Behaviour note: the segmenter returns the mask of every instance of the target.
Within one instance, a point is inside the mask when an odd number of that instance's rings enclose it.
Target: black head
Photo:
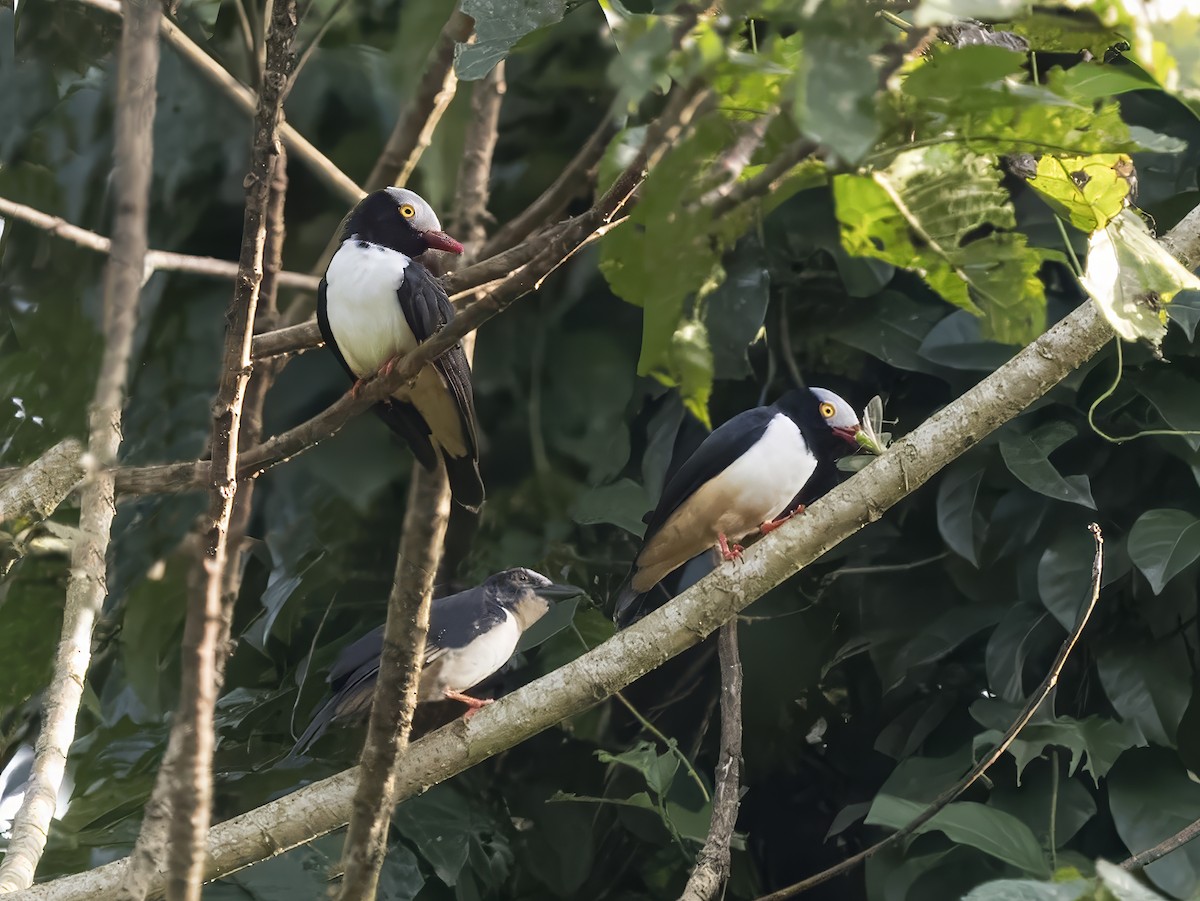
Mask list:
[[[859,420],[849,402],[833,392],[822,388],[814,387],[796,389],[789,392],[779,399],[776,405],[799,425],[808,443],[819,456],[840,457],[857,447],[857,433],[862,429]]]
[[[523,567],[519,567],[497,573],[489,577],[482,586],[500,605],[512,611],[525,629],[548,611],[552,601],[584,594],[581,590],[573,586],[557,584],[535,571]]]
[[[441,224],[429,204],[414,192],[405,189],[390,187],[369,194],[355,208],[347,219],[342,235],[342,241],[355,238],[390,248],[414,258],[432,249],[458,254],[463,253],[463,246],[441,230]]]

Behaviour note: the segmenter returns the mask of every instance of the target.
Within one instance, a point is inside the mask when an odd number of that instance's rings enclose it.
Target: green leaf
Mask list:
[[[873,145],[880,126],[874,110],[874,98],[880,84],[873,53],[874,45],[859,41],[818,39],[807,42],[802,58],[804,90],[796,93],[794,113],[800,128],[808,136],[830,149],[850,165],[856,164]]]
[[[955,802],[950,804],[919,829],[918,833],[940,831],[953,841],[973,847],[1027,872],[1042,876],[1050,876],[1050,871],[1039,843],[1029,827],[1014,816],[975,802]],[[884,794],[876,796],[866,820],[869,825],[884,825],[898,830],[924,811],[926,805]]]
[[[1181,432],[1194,432],[1178,436],[1194,451],[1200,450],[1200,417],[1200,410],[1194,400],[1200,383],[1181,372],[1157,367],[1150,371],[1140,374],[1136,382],[1139,393],[1148,399],[1168,427]]]
[[[622,765],[634,769],[645,777],[648,787],[660,797],[665,795],[670,787],[680,763],[679,758],[670,749],[660,755],[649,741],[638,742],[635,747],[618,754],[612,754],[601,749],[595,752],[597,757],[602,763]],[[670,746],[674,747],[673,739]]]
[[[1015,227],[1015,214],[992,160],[957,147],[943,145],[901,152],[886,170],[873,172],[872,176],[838,175],[832,183],[845,250],[854,255],[874,257],[915,272],[948,301],[985,319],[984,336],[1008,343],[1026,343],[1042,331],[1045,318],[1045,295],[1037,273],[1042,263],[1042,252],[1027,246],[1024,234],[1002,230]]]
[[[989,882],[979,885],[963,897],[963,901],[1083,901],[1087,896],[1085,892],[1088,884],[1078,880],[1063,883],[1009,879]]]
[[[548,612],[540,619],[523,632],[516,647],[516,653],[522,653],[537,647],[571,625],[580,603],[581,597],[564,599],[552,604]]]
[[[1115,643],[1097,656],[1096,667],[1109,702],[1123,719],[1137,726],[1149,742],[1174,747],[1177,729],[1190,699],[1191,689],[1191,666],[1181,640],[1175,638],[1160,641],[1151,646]]]
[[[1074,426],[1065,422],[1051,422],[1023,435],[1010,427],[1001,434],[1000,445],[1001,455],[1011,473],[1029,488],[1045,496],[1095,509],[1087,475],[1062,476],[1049,460],[1049,454],[1076,436],[1077,432]]]
[[[725,265],[725,280],[705,298],[703,318],[711,346],[714,378],[725,379],[743,378],[751,373],[747,357],[747,347],[753,343],[761,332],[769,298],[770,276],[765,264],[763,247],[749,235],[735,250]]]
[[[1126,209],[1104,228],[1094,232],[1090,239],[1085,273],[1080,282],[1118,334],[1128,342],[1143,338],[1157,351],[1166,332],[1167,307],[1178,291],[1200,289],[1200,280],[1186,269],[1155,240],[1142,218],[1134,211]]]
[[[508,55],[514,45],[531,32],[560,21],[567,10],[565,0],[512,0],[499,4],[491,0],[463,0],[461,10],[475,20],[475,41],[469,44],[457,44],[455,48],[455,70],[459,79],[468,81],[483,78],[502,60]]]
[[[1062,218],[1068,219],[1076,228],[1089,233],[1105,226],[1123,209],[1130,194],[1134,175],[1133,162],[1127,154],[1093,154],[1086,156],[1061,156],[1045,155],[1038,160],[1036,174],[1027,182],[1051,207]]]
[[[1067,631],[1073,629],[1091,589],[1095,544],[1090,534],[1080,526],[1060,533],[1050,543],[1042,554],[1038,564],[1037,578],[1038,594],[1043,604]],[[1128,560],[1119,551],[1119,543],[1110,538],[1104,545],[1102,585],[1108,585],[1125,574],[1129,568]]]
[[[1171,305],[1167,308],[1169,318],[1180,326],[1187,336],[1189,341],[1194,341],[1197,324],[1200,324],[1200,291],[1190,289],[1186,289],[1177,293]]]
[[[1020,602],[1009,609],[989,638],[985,656],[988,684],[992,692],[1007,701],[1017,703],[1024,699],[1024,669],[1028,657],[1047,644],[1048,633],[1054,631],[1050,625],[1050,614],[1038,605]]]
[[[1161,593],[1166,584],[1200,557],[1200,520],[1183,510],[1158,509],[1146,512],[1136,520],[1129,536],[1128,543],[1130,558],[1147,579],[1156,595]]]
[[[1048,80],[1049,87],[1061,95],[1088,102],[1125,93],[1129,91],[1152,89],[1161,90],[1161,86],[1147,73],[1138,66],[1107,64],[1098,61],[1081,62],[1067,69],[1057,68],[1051,70]]]
[[[1125,846],[1135,852],[1152,847],[1194,822],[1200,809],[1200,786],[1191,780],[1173,753],[1161,748],[1146,748],[1128,752],[1111,771],[1108,778],[1109,805],[1116,830]],[[1193,898],[1200,885],[1200,846],[1192,841],[1146,867],[1144,872],[1154,884],[1175,898]]]
[[[982,460],[969,460],[961,463],[952,464],[940,480],[937,495],[937,518],[938,530],[946,544],[956,553],[978,568],[978,551],[982,541],[982,517],[976,511],[976,499],[986,466]]]
[[[652,506],[643,487],[628,479],[623,478],[611,484],[591,489],[578,497],[571,506],[571,516],[574,521],[581,524],[612,523],[639,537],[643,535],[646,527],[641,518]]]

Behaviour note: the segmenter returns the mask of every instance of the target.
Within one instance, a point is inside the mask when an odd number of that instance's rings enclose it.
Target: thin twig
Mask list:
[[[118,58],[113,185],[115,207],[112,248],[104,278],[104,349],[89,415],[89,452],[99,468],[82,488],[80,536],[72,551],[62,630],[51,683],[47,693],[30,781],[13,822],[10,841],[0,871],[0,893],[30,887],[43,852],[62,782],[90,660],[93,629],[107,593],[107,555],[115,506],[115,484],[111,468],[120,448],[122,411],[132,349],[145,254],[153,147],[152,138],[159,50],[159,11],[156,5],[127,0]]]
[[[219,88],[246,114],[254,116],[259,103],[254,91],[242,84],[164,15],[161,24],[163,36],[180,54],[197,68],[208,80]],[[350,203],[356,203],[366,193],[312,144],[290,125],[285,123],[280,131],[280,137],[295,157],[303,161],[333,193]],[[118,0],[78,0],[83,4],[117,15],[121,12]]]
[[[805,159],[811,156],[819,149],[819,145],[805,139],[799,139],[786,147],[769,163],[755,175],[745,180],[733,182],[720,196],[712,199],[711,214],[715,220],[754,198],[769,193],[788,172]]]
[[[238,446],[243,402],[251,370],[251,337],[261,288],[270,184],[277,147],[282,98],[292,60],[292,49],[296,28],[296,0],[274,0],[266,45],[266,59],[257,113],[249,173],[246,179],[246,200],[239,274],[227,318],[224,361],[213,418],[210,499],[198,589],[190,594],[184,628],[179,710],[171,732],[179,734],[179,759],[171,778],[171,819],[167,857],[169,898],[198,901],[203,878],[204,854],[211,813],[214,707],[223,669],[217,659],[226,652],[222,639],[228,635],[227,576],[230,555],[229,529],[238,487]]]
[[[721,721],[720,751],[709,831],[705,843],[697,857],[697,863],[680,897],[681,901],[709,901],[720,896],[723,887],[729,877],[731,864],[730,845],[737,820],[740,803],[740,773],[742,758],[742,670],[738,648],[737,621],[736,617],[721,626],[718,637],[719,659],[722,677],[720,693]]]
[[[1185,844],[1200,836],[1200,820],[1197,820],[1175,834],[1149,849],[1138,853],[1123,861],[1120,865],[1123,869],[1129,870],[1140,869],[1176,850]]]
[[[111,242],[109,238],[67,222],[60,218],[0,197],[0,216],[28,223],[54,236],[100,253],[110,254]],[[158,271],[176,271],[232,279],[238,275],[238,263],[231,261],[159,250],[148,250],[145,256],[144,271],[146,275]],[[279,275],[280,286],[302,289],[315,292],[320,279],[315,276],[296,272],[284,272]]]
[[[431,473],[424,471],[411,484],[388,611],[380,666],[342,860],[345,871],[338,898],[344,901],[375,898],[379,872],[386,849],[387,830],[394,801],[396,763],[408,745],[428,627],[430,598],[449,515],[450,493],[443,467]]]
[[[498,230],[483,248],[480,255],[486,258],[513,247],[547,222],[561,215],[571,200],[585,192],[594,181],[598,163],[617,129],[610,112],[601,122],[576,155],[549,186],[521,213]]]
[[[442,29],[430,54],[410,105],[399,118],[365,184],[368,192],[392,185],[405,185],[428,146],[444,112],[456,94],[457,80],[453,65],[455,44],[465,42],[473,31],[473,21],[456,8]]]
[[[719,184],[701,197],[701,204],[708,206],[715,206],[718,200],[730,194],[763,141],[771,124],[777,117],[779,113],[777,108],[767,114],[759,116],[744,124],[740,134],[731,146],[713,163],[712,170],[718,175]]]
[[[1000,742],[955,785],[941,794],[913,820],[883,840],[827,869],[792,885],[761,897],[756,901],[780,901],[800,894],[835,877],[850,871],[880,851],[915,833],[977,781],[1007,750],[1057,685],[1061,672],[1087,624],[1099,598],[1103,563],[1103,537],[1099,524],[1091,523],[1088,528],[1094,536],[1095,548],[1090,594],[1073,630],[1061,646],[1047,675],[1004,734]]]

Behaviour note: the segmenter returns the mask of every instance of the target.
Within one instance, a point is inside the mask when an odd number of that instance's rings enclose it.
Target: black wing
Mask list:
[[[372,409],[393,431],[406,441],[418,461],[427,469],[436,468],[437,456],[429,437],[429,431],[423,419],[414,406],[394,399],[387,399],[374,405]],[[357,381],[357,377],[348,365],[336,343],[327,316],[326,282],[323,277],[318,288],[317,320],[325,344],[333,353],[339,363],[353,381]]]
[[[448,650],[462,648],[479,636],[503,622],[507,616],[505,609],[482,588],[475,588],[433,601],[430,614],[430,623],[426,646],[425,663],[431,662]]]
[[[646,519],[647,528],[643,541],[644,545],[681,505],[704,484],[724,470],[753,446],[777,412],[773,407],[758,407],[736,415],[712,432],[674,474],[665,485],[657,507]]]

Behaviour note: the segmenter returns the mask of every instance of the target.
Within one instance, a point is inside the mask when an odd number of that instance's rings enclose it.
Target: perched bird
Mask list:
[[[514,568],[494,574],[477,587],[432,601],[424,661],[418,689],[418,702],[452,699],[468,704],[467,717],[492,701],[476,699],[464,693],[501,669],[512,655],[523,632],[549,612],[551,601],[584,594],[574,586],[555,584],[541,574],[527,568]],[[341,650],[327,677],[333,688],[334,696],[319,709],[291,752],[292,758],[304,752],[334,720],[365,716],[369,711],[382,654],[384,629],[381,625]]]
[[[855,446],[860,423],[848,401],[823,388],[800,388],[789,391],[772,405],[755,408],[734,416],[711,433],[667,481],[657,507],[644,518],[647,528],[627,585],[618,598],[615,618],[620,625],[627,625],[643,613],[647,593],[682,564],[715,546],[726,561],[739,557],[743,549],[736,542],[753,532],[770,532],[833,487],[837,479],[836,460]]]
[[[354,392],[363,380],[377,372],[389,374],[400,360],[454,319],[454,311],[441,284],[417,259],[430,248],[460,254],[464,247],[441,230],[440,222],[430,206],[413,191],[389,187],[366,196],[347,218],[339,245],[318,288],[317,320],[325,342],[354,381]],[[478,467],[478,447],[470,365],[461,345],[456,345],[420,370],[414,386],[402,388],[375,408],[390,428],[406,440],[419,462],[428,469],[436,466],[438,450],[444,460],[454,500],[468,509],[477,510],[485,498]]]

